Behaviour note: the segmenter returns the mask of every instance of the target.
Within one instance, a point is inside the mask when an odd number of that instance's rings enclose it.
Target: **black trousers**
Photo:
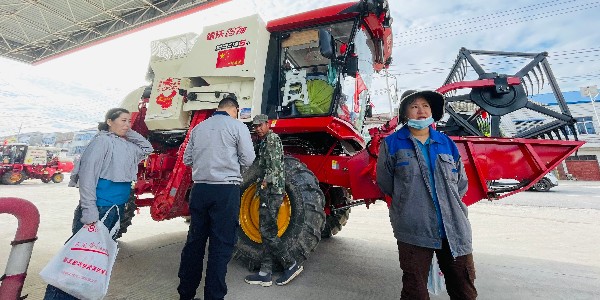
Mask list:
[[[452,257],[448,242],[444,239],[442,245],[442,249],[433,249],[420,247],[404,243],[398,241],[399,257],[400,265],[403,272],[402,279],[403,288],[401,294],[401,299],[429,299],[427,285],[429,269],[434,253],[436,254],[440,268],[444,275],[447,292],[451,300],[465,300],[476,299],[477,293],[474,283],[475,277],[475,271],[473,258],[472,254],[461,256],[454,258]]]
[[[204,293],[204,300],[223,299],[227,292],[227,286],[225,281],[227,270],[227,266],[231,258],[237,239],[236,233],[239,222],[240,190],[239,185],[227,184],[211,184],[195,183],[192,189],[190,203],[191,220],[186,242],[181,255],[181,262],[178,275],[180,282],[178,289],[181,300],[190,300],[194,298],[202,277],[204,256],[207,240],[209,244]]]

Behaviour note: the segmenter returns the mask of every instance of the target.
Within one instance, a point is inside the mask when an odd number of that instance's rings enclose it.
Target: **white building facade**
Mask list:
[[[99,132],[95,129],[90,129],[86,130],[79,131],[74,133],[73,139],[69,146],[69,150],[68,155],[71,156],[80,156],[94,136]]]

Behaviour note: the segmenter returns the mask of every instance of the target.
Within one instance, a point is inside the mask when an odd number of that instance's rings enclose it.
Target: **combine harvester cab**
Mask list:
[[[361,133],[365,119],[369,114],[369,89],[372,85],[372,75],[385,69],[391,64],[393,40],[388,1],[377,0],[345,3],[311,11],[264,23],[258,15],[206,27],[200,35],[188,34],[154,42],[148,77],[152,85],[138,89],[127,96],[122,106],[133,112],[132,127],[149,138],[155,150],[140,167],[134,195],[127,207],[121,233],[130,225],[135,206],[150,206],[152,217],[157,221],[188,215],[188,197],[191,186],[191,170],[181,162],[191,129],[210,116],[223,96],[234,95],[240,103],[239,120],[249,125],[253,116],[261,113],[269,115],[271,129],[281,137],[285,152],[286,194],[278,217],[279,235],[297,262],[304,261],[322,238],[336,234],[347,223],[351,207],[385,199],[375,182],[375,164],[380,141],[396,129],[397,119],[370,130],[371,140],[367,142]],[[473,81],[463,81],[464,63],[456,64],[461,67],[439,91],[448,97],[447,111],[452,117],[438,127],[453,137],[459,146],[469,177],[469,191],[464,200],[469,205],[483,199],[496,199],[525,188],[576,150],[583,142],[574,141],[531,139],[532,136],[514,137],[487,136],[469,125],[470,119],[461,121],[452,110],[453,102],[470,101],[482,108],[476,110],[477,115],[490,114],[492,129],[505,112],[492,109],[496,106],[508,107],[507,113],[529,101],[522,91],[526,73],[508,76],[485,72]],[[259,265],[262,242],[258,227],[258,198],[255,194],[257,165],[244,174],[241,200],[239,237],[236,256],[253,269]],[[514,178],[524,183],[514,190],[495,190],[487,183],[498,178]],[[544,112],[561,120],[556,126],[539,131],[540,135],[574,123],[568,110],[561,113]],[[455,96],[454,92],[466,88],[472,91],[466,96]],[[543,60],[538,60],[525,69],[536,68]]]

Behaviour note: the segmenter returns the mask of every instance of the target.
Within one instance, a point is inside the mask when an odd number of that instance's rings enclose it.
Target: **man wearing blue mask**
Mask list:
[[[474,283],[475,271],[472,253],[472,235],[470,223],[467,216],[467,206],[461,201],[467,190],[468,184],[464,168],[457,146],[448,136],[435,130],[431,125],[442,118],[444,113],[444,96],[434,91],[418,91],[410,90],[403,93],[399,111],[399,120],[404,126],[386,138],[381,144],[377,164],[377,183],[385,194],[391,196],[390,219],[398,246],[400,266],[403,272],[401,299],[429,299],[427,284],[430,266],[435,252],[444,277],[447,291],[451,299],[476,299],[477,293]]]

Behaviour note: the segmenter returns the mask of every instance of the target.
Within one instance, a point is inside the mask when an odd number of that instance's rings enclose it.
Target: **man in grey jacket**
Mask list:
[[[184,164],[192,167],[192,178],[194,182],[189,203],[191,219],[187,240],[181,255],[181,262],[178,275],[180,279],[178,290],[181,300],[193,300],[201,280],[206,243],[210,239],[204,291],[204,299],[223,299],[227,292],[227,288],[225,280],[227,269],[236,241],[236,233],[239,222],[240,188],[242,169],[248,168],[256,158],[248,126],[236,120],[239,107],[235,99],[227,97],[220,101],[217,111],[209,118],[197,125],[192,131],[183,158]]]
[[[468,184],[463,164],[457,146],[448,136],[435,130],[431,125],[442,118],[444,111],[444,97],[435,91],[414,91],[410,90],[403,93],[399,114],[400,122],[405,126],[389,136],[381,143],[377,164],[377,183],[384,193],[391,196],[390,219],[398,245],[400,266],[403,272],[401,299],[429,299],[427,287],[428,275],[434,252],[437,256],[440,268],[444,275],[447,291],[451,299],[474,299],[478,296],[474,285],[475,271],[472,253],[472,235],[470,223],[467,217],[467,206],[461,201],[467,190]]]

